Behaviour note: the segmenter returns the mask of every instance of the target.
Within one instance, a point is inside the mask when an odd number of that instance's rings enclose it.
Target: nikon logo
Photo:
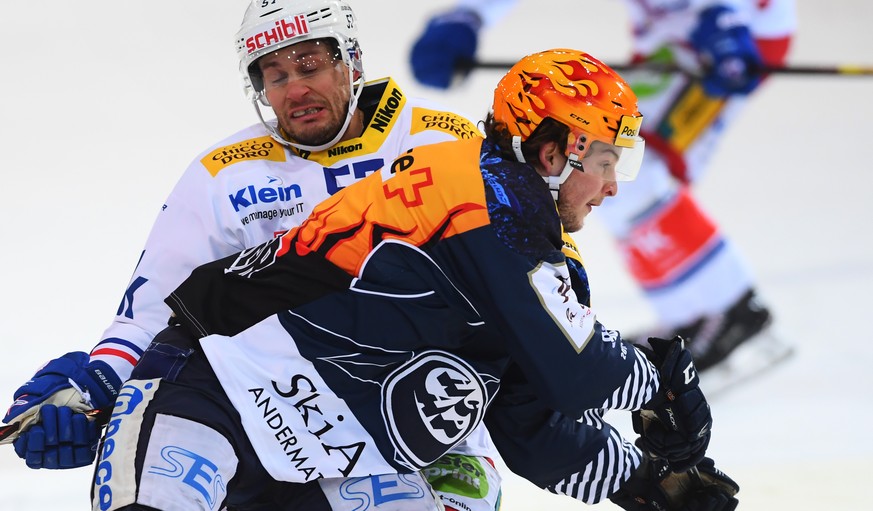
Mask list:
[[[362,149],[363,147],[362,143],[358,143],[358,144],[343,146],[336,147],[329,149],[328,154],[329,157],[333,157],[337,156],[344,155],[358,151]]]
[[[383,134],[392,121],[395,116],[397,109],[402,105],[403,95],[398,88],[393,88],[388,97],[376,112],[369,126]]]

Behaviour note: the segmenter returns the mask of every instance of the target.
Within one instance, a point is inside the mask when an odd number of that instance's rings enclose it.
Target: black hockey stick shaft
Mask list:
[[[761,74],[794,75],[810,76],[817,75],[846,76],[864,76],[873,77],[873,66],[856,66],[850,65],[828,66],[802,65],[788,65],[790,66],[778,67],[769,66],[760,69]],[[651,62],[608,64],[611,68],[620,73],[633,70],[648,70],[659,72],[692,74],[691,72],[676,65]],[[516,62],[477,60],[458,63],[458,71],[466,72],[478,69],[508,71]]]
[[[20,423],[15,423],[8,425],[4,426],[0,426],[0,442],[1,442],[15,433],[20,428]]]

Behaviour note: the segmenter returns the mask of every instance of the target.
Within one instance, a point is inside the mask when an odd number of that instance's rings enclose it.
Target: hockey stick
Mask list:
[[[20,426],[20,423],[15,423],[0,427],[0,444],[5,443],[3,442],[6,438],[10,437],[17,432]]]
[[[873,77],[873,67],[845,65],[830,66],[798,65],[796,66],[774,67],[765,67],[760,69],[761,74],[815,76],[862,76]],[[666,64],[651,62],[607,64],[613,69],[618,72],[637,70],[647,70],[655,72],[694,74],[690,71],[679,67],[674,64]],[[477,61],[458,62],[457,69],[461,72],[465,73],[476,69],[505,71],[511,68],[516,62],[502,61]]]
[[[13,442],[19,435],[18,434],[22,422],[18,421],[4,426],[0,426],[0,445]],[[97,420],[103,422],[108,416],[108,412],[111,410],[94,409],[78,413],[82,413],[91,420]]]

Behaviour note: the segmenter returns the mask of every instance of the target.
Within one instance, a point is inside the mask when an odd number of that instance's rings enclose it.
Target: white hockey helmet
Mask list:
[[[336,144],[346,131],[354,113],[363,87],[364,79],[360,48],[357,39],[357,18],[345,0],[253,0],[247,9],[235,40],[245,92],[254,105],[257,115],[270,133],[278,142],[307,151],[321,151]],[[261,56],[303,41],[326,38],[333,39],[337,43],[343,62],[349,69],[350,95],[347,115],[344,124],[331,141],[315,146],[299,144],[285,138],[282,134],[276,121],[269,122],[264,119],[260,105],[269,106],[264,91],[264,85],[259,70],[255,64]]]

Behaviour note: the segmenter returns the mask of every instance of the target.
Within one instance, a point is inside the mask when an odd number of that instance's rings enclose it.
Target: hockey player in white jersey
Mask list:
[[[649,146],[639,180],[623,188],[622,200],[611,202],[597,212],[617,241],[630,274],[641,287],[658,320],[653,333],[664,338],[677,333],[687,339],[701,371],[718,366],[703,379],[713,390],[762,370],[762,364],[775,362],[790,353],[790,348],[770,332],[771,311],[758,300],[753,276],[736,247],[694,197],[691,185],[700,178],[720,138],[745,101],[762,81],[762,68],[783,64],[796,23],[795,0],[624,0],[632,26],[633,60],[638,63],[676,65],[689,71],[685,73],[641,71],[624,73],[640,100],[640,109],[648,119],[644,134]],[[495,25],[517,2],[513,0],[459,0],[451,11],[432,17],[412,49],[410,60],[415,77],[424,84],[446,89],[455,81],[458,63],[475,58],[480,29]],[[749,340],[755,356],[731,360],[733,350]],[[585,0],[573,4],[573,13],[585,17]],[[579,40],[584,42],[587,34],[579,33]],[[767,169],[748,169],[752,172],[763,172]]]
[[[121,387],[157,332],[165,327],[171,311],[163,301],[195,267],[265,241],[299,224],[320,201],[382,167],[386,162],[418,145],[481,136],[475,125],[466,118],[429,101],[409,97],[390,77],[365,83],[355,14],[345,0],[279,0],[269,2],[253,1],[246,12],[235,42],[249,97],[262,121],[222,140],[196,157],[173,188],[153,227],[115,317],[98,344],[89,352],[71,352],[51,361],[14,393],[14,400],[5,417],[7,439],[29,467],[60,469],[92,464],[99,435],[94,414],[111,410]],[[483,427],[457,450],[464,467],[465,455],[481,470],[474,475],[483,480],[484,493],[469,493],[487,509],[495,509],[501,481],[486,457],[493,452]]]

